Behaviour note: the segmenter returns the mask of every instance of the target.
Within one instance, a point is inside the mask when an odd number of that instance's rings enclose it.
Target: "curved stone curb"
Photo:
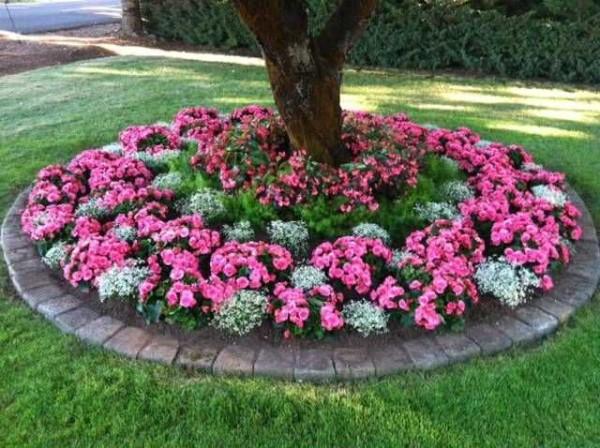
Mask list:
[[[70,293],[69,287],[50,275],[30,241],[20,230],[19,217],[28,195],[27,189],[19,195],[4,219],[1,231],[1,242],[10,276],[18,294],[33,309],[42,314],[64,332],[76,335],[80,340],[103,347],[129,357],[170,364],[220,375],[261,376],[312,382],[349,381],[371,377],[379,377],[409,370],[427,370],[467,360],[477,356],[492,355],[518,345],[531,344],[552,333],[580,307],[592,298],[600,278],[600,252],[597,235],[590,213],[581,199],[573,190],[569,191],[570,196],[583,213],[581,221],[585,236],[576,245],[572,262],[557,281],[556,286],[551,292],[517,309],[515,313],[500,316],[492,323],[467,324],[464,332],[427,335],[396,345],[390,345],[371,349],[350,347],[333,349],[325,348],[295,349],[273,346],[265,342],[254,346],[241,344],[219,345],[215,340],[186,346],[173,337],[152,334],[142,327],[129,326],[117,319],[106,315],[100,315]]]

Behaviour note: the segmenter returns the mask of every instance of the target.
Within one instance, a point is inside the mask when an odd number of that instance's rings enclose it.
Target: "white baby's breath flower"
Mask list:
[[[185,213],[196,213],[202,216],[202,218],[209,222],[218,218],[225,214],[226,210],[223,200],[223,193],[213,189],[203,189],[189,197],[187,201],[183,204],[182,211]]]
[[[237,222],[232,225],[227,225],[223,226],[223,233],[227,241],[231,241],[246,242],[253,240],[255,237],[255,233],[250,222],[245,220]]]
[[[305,223],[301,221],[287,221],[287,222],[276,220],[269,223],[267,230],[270,240],[275,243],[285,247],[296,255],[301,256],[305,255],[308,249],[309,233]]]
[[[177,150],[166,150],[156,154],[152,154],[147,152],[141,151],[136,152],[132,154],[132,157],[142,161],[147,167],[153,170],[159,170],[163,169],[172,161],[176,159],[181,156],[181,151]]]
[[[371,334],[380,334],[388,331],[387,327],[389,318],[388,314],[383,310],[367,300],[362,300],[348,303],[344,307],[343,312],[343,316],[347,324],[365,337]]]
[[[175,171],[162,174],[160,174],[153,179],[152,186],[162,190],[171,190],[175,192],[179,191],[183,183],[183,177],[181,173]]]
[[[400,271],[399,264],[401,263],[411,256],[411,254],[409,251],[403,250],[394,249],[392,252],[392,257],[387,264],[388,268],[394,271]]]
[[[327,277],[323,271],[313,266],[304,265],[298,267],[292,272],[291,279],[292,285],[296,288],[302,289],[308,291],[316,287],[327,283]]]
[[[138,265],[120,267],[114,266],[106,271],[99,277],[98,292],[101,301],[117,298],[124,299],[135,299],[138,294],[138,287],[150,274],[149,267]]]
[[[249,290],[241,290],[222,305],[217,313],[216,311],[212,324],[217,328],[232,334],[243,335],[248,333],[261,324],[265,315],[267,307],[267,297],[263,294],[257,291]]]
[[[454,203],[462,202],[473,197],[474,193],[471,187],[465,182],[455,180],[444,183],[441,187],[441,191],[442,195],[450,201]]]
[[[530,270],[524,267],[511,264],[503,256],[496,259],[491,259],[480,264],[478,267],[474,277],[481,293],[489,294],[493,296],[509,307],[513,308],[525,302],[530,294],[539,286],[540,282],[539,278]]]
[[[136,239],[137,235],[137,231],[134,227],[122,225],[123,226],[118,226],[114,228],[114,232],[116,237],[123,241],[132,242]]]
[[[458,218],[460,215],[458,209],[452,204],[448,202],[427,202],[427,203],[415,205],[415,210],[420,218],[428,222],[433,222],[439,219],[445,219],[452,220]]]
[[[101,200],[93,198],[88,201],[84,203],[79,204],[74,214],[78,217],[88,217],[92,218],[101,219],[109,215],[109,210],[101,204]]]
[[[535,185],[531,190],[536,197],[540,198],[545,200],[551,204],[556,207],[564,207],[567,201],[567,197],[565,193],[558,189],[558,188],[547,185]]]
[[[123,153],[122,147],[121,147],[120,143],[116,142],[103,146],[101,149],[102,151],[119,155],[122,155]]]
[[[385,229],[378,225],[373,223],[361,223],[353,228],[352,231],[353,235],[363,237],[375,239],[379,239],[385,243],[389,244],[391,240],[389,233]]]
[[[68,255],[68,244],[62,241],[54,244],[45,254],[42,259],[45,264],[52,269],[56,270],[60,268],[62,264],[66,259]]]

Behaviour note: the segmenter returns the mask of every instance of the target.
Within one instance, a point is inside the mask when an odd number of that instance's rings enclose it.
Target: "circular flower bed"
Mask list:
[[[243,335],[268,321],[285,336],[317,336],[349,330],[365,336],[387,332],[391,321],[432,331],[442,326],[459,326],[480,299],[516,306],[553,287],[553,274],[569,261],[573,242],[581,237],[580,212],[566,197],[564,174],[544,170],[523,148],[482,141],[469,129],[448,130],[423,127],[411,122],[405,115],[381,116],[356,112],[344,113],[343,141],[353,156],[351,162],[337,168],[317,163],[303,150],[291,150],[281,119],[269,109],[251,105],[224,117],[211,108],[188,108],[179,112],[170,125],[134,126],[121,132],[118,143],[80,153],[66,166],[52,165],[40,171],[21,218],[23,230],[38,246],[46,265],[61,271],[73,287],[90,286],[98,289],[100,299],[130,301],[148,322],[164,321],[192,328],[209,324],[227,333]]]

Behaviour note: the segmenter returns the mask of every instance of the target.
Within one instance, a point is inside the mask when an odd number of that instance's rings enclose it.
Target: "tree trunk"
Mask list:
[[[241,18],[257,38],[264,55],[275,102],[284,121],[292,146],[297,149],[305,149],[317,161],[333,165],[339,165],[350,160],[351,154],[341,141],[342,119],[340,101],[340,90],[343,66],[348,52],[364,30],[377,4],[378,0],[340,0],[337,8],[325,25],[318,37],[309,36],[307,7],[306,0],[232,0]]]
[[[337,165],[350,161],[350,154],[341,142],[341,132],[342,120],[340,102],[340,89],[341,73],[337,70],[333,70],[323,61],[313,60],[308,71],[306,66],[299,67],[292,64],[283,67],[274,63],[267,58],[266,63],[274,98],[279,111],[284,121],[292,146],[297,149],[306,149],[316,161],[333,165]]]
[[[138,36],[143,33],[143,29],[140,4],[139,0],[121,0],[122,10],[121,33],[126,36]]]

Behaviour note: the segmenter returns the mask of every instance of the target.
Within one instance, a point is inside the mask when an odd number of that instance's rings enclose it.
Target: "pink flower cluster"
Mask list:
[[[567,241],[581,238],[581,229],[575,220],[581,215],[579,211],[570,201],[560,208],[543,198],[536,197],[531,190],[535,185],[545,185],[564,191],[564,174],[545,170],[533,163],[533,158],[522,148],[515,146],[505,146],[495,143],[488,146],[477,145],[478,137],[466,128],[455,131],[439,130],[432,132],[429,137],[429,142],[433,150],[454,159],[469,175],[469,182],[478,194],[460,205],[460,210],[467,223],[477,228],[492,227],[481,235],[489,244],[495,247],[512,263],[529,267],[539,276],[546,290],[553,285],[548,272],[553,262],[567,263],[571,257]]]
[[[216,109],[201,107],[191,107],[182,110],[177,113],[173,121],[172,129],[179,136],[195,140],[201,143],[206,143],[215,139],[224,129],[225,124],[223,120]]]
[[[333,243],[325,242],[319,245],[314,251],[311,258],[311,264],[316,267],[327,271],[330,279],[341,282],[344,287],[362,295],[367,294],[373,287],[375,274],[383,268],[392,258],[392,251],[381,240],[361,237],[346,236],[338,239]]]
[[[124,130],[119,136],[119,140],[123,150],[127,154],[141,152],[145,152],[153,155],[157,155],[166,151],[178,151],[181,147],[181,140],[178,134],[168,127],[156,125],[150,126],[132,126]]]
[[[344,130],[343,139],[353,156],[351,162],[336,169],[314,162],[304,149],[290,151],[282,120],[267,108],[249,107],[232,113],[220,133],[210,133],[218,136],[212,140],[203,138],[198,153],[192,160],[193,164],[211,174],[218,173],[224,190],[254,187],[262,203],[286,207],[304,202],[311,197],[319,195],[344,198],[341,211],[348,212],[358,206],[364,206],[371,210],[378,209],[377,195],[383,191],[394,194],[400,193],[404,188],[416,186],[421,160],[425,153],[425,129],[408,121],[405,115],[386,117],[364,113],[345,112],[344,117]]]

